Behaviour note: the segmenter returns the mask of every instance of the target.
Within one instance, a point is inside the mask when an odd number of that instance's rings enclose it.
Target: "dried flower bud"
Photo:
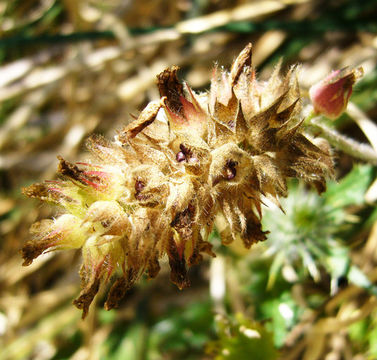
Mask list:
[[[91,162],[73,164],[61,158],[58,169],[59,181],[33,185],[23,190],[27,196],[56,204],[65,209],[66,213],[54,221],[45,220],[31,228],[36,238],[25,244],[22,254],[26,265],[46,250],[82,247],[83,263],[81,268],[82,290],[74,304],[86,314],[102,283],[108,282],[113,274],[121,273],[112,285],[105,306],[106,310],[115,307],[134,283],[145,273],[154,278],[160,270],[159,260],[164,256],[168,257],[171,273],[170,278],[180,289],[189,285],[188,269],[202,260],[204,253],[214,257],[208,238],[216,222],[223,244],[228,244],[237,239],[241,240],[246,248],[259,241],[265,240],[268,232],[262,230],[262,196],[267,197],[279,204],[279,196],[287,196],[287,177],[299,178],[314,186],[320,192],[325,190],[327,177],[333,175],[333,165],[329,146],[325,140],[312,143],[302,132],[300,119],[301,101],[295,66],[291,68],[285,76],[281,76],[279,65],[267,82],[259,82],[252,67],[250,44],[233,63],[231,72],[215,69],[209,93],[197,94],[186,84],[181,84],[177,76],[177,67],[167,69],[157,76],[161,99],[148,105],[135,121],[125,127],[112,142],[98,136],[92,136],[86,144],[92,155]]]
[[[359,68],[350,70],[351,69],[345,68],[340,70],[336,70],[329,74],[327,77],[311,87],[309,91],[310,98],[313,104],[314,110],[317,114],[321,114],[331,119],[335,119],[341,115],[345,111],[355,83],[357,79],[363,75],[363,70],[360,66]]]

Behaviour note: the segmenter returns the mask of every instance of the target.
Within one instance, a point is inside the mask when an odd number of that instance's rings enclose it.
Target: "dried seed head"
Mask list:
[[[125,127],[112,142],[94,135],[86,142],[93,159],[88,163],[73,164],[59,157],[58,171],[61,181],[33,185],[23,190],[27,196],[56,204],[64,208],[67,213],[54,221],[46,220],[31,227],[35,239],[26,243],[22,252],[25,265],[44,252],[53,249],[82,248],[83,264],[81,269],[82,291],[74,303],[86,316],[90,304],[102,283],[108,281],[117,268],[123,272],[112,286],[105,305],[107,309],[115,308],[128,290],[145,272],[154,278],[160,270],[159,259],[167,254],[171,271],[171,279],[180,289],[189,285],[188,268],[200,262],[204,253],[214,256],[208,239],[215,223],[225,245],[239,238],[248,249],[252,244],[265,239],[268,232],[261,230],[261,196],[268,197],[279,204],[279,196],[287,196],[287,177],[297,177],[316,187],[319,192],[324,191],[327,177],[334,173],[329,145],[324,140],[312,142],[301,132],[300,95],[295,66],[282,77],[279,65],[267,82],[260,82],[256,78],[251,59],[251,45],[248,45],[235,61],[230,72],[216,68],[213,73],[210,92],[198,95],[186,84],[181,84],[177,77],[177,67],[170,68],[158,75],[158,87],[162,98],[158,101],[150,103],[135,121]]]

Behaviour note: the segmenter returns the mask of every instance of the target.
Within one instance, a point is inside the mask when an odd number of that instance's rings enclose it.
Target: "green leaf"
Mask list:
[[[326,268],[331,276],[331,294],[335,294],[337,291],[338,279],[341,277],[346,275],[349,269],[350,265],[350,258],[348,248],[341,246],[337,246],[330,249],[330,255],[326,260],[327,265]]]
[[[273,331],[274,343],[277,348],[279,348],[284,344],[287,335],[292,327],[297,323],[298,315],[300,311],[297,304],[293,298],[290,291],[285,291],[279,295],[281,296],[264,301],[260,308],[263,316],[262,319],[267,320],[266,327],[267,330]]]
[[[103,345],[101,350],[103,358],[110,360],[115,360],[120,359],[129,360],[140,359],[141,355],[144,351],[145,345],[147,340],[147,336],[148,330],[144,324],[140,322],[135,322],[129,326],[124,329],[123,334],[111,334],[107,341]],[[117,336],[121,336],[119,340]]]
[[[369,351],[370,355],[374,358],[376,358],[377,356],[377,325],[375,321],[374,322],[373,326],[374,325],[372,329],[369,329],[368,333]]]
[[[361,320],[356,322],[350,325],[349,326],[347,330],[348,331],[348,335],[353,343],[355,344],[357,343],[362,344],[364,343],[369,332],[369,331],[368,327],[369,323],[367,319],[363,319]]]
[[[341,180],[339,184],[334,183],[330,183],[327,191],[324,196],[329,204],[336,207],[342,207],[350,205],[360,205],[364,203],[364,195],[369,185],[373,179],[373,168],[369,165],[359,165],[354,167],[354,168],[346,177]]]
[[[206,348],[206,352],[216,360],[247,360],[251,359],[256,360],[273,360],[277,359],[278,353],[274,347],[272,334],[267,331],[261,324],[252,321],[248,319],[241,314],[237,314],[235,320],[231,322],[227,319],[222,318],[218,322],[219,336],[219,340],[210,342]]]
[[[189,304],[189,305],[183,308],[173,308],[169,309],[168,313],[152,326],[150,328],[149,347],[152,347],[157,354],[162,354],[163,358],[167,358],[169,354],[173,358],[189,360],[199,358],[203,351],[204,345],[209,341],[213,328],[213,315],[210,301],[202,301]]]

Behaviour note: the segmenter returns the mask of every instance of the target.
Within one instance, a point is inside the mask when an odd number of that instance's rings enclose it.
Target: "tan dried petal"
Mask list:
[[[137,119],[128,125],[121,131],[119,135],[119,139],[121,142],[125,142],[128,140],[133,138],[148,126],[153,123],[156,118],[158,112],[166,98],[163,98],[159,101],[150,102],[147,106],[141,113]]]
[[[263,241],[267,239],[267,235],[270,231],[263,231],[261,223],[257,216],[251,210],[245,214],[246,218],[246,229],[242,232],[241,237],[245,247],[248,249],[254,244],[258,242]]]
[[[79,297],[73,301],[73,304],[79,309],[83,310],[82,317],[84,320],[88,313],[89,307],[97,293],[98,293],[100,285],[100,279],[95,277],[93,277],[89,283],[87,283],[80,293]]]
[[[59,204],[62,202],[74,202],[75,200],[65,194],[64,193],[63,189],[59,188],[59,185],[55,184],[37,183],[22,189],[23,194],[29,197],[38,199],[44,201],[50,202],[55,204]]]
[[[117,279],[112,286],[109,292],[104,306],[106,310],[110,310],[119,306],[119,302],[123,299],[127,292],[133,285],[138,278],[138,271],[132,268],[129,268],[126,273],[123,277]]]
[[[184,97],[183,89],[183,85],[179,81],[177,76],[177,72],[180,67],[174,66],[165,70],[157,76],[157,84],[160,94],[162,98],[166,97],[165,101],[169,109],[170,109],[175,113],[183,116],[183,111],[181,101],[181,97]]]
[[[245,70],[245,66],[251,68],[252,64],[252,45],[250,42],[241,52],[236,59],[232,65],[231,69],[231,73],[232,85],[233,86],[237,83],[241,73]]]
[[[27,266],[31,264],[35,258],[36,258],[40,255],[47,249],[50,247],[51,239],[47,238],[44,238],[38,241],[32,240],[27,241],[22,248],[21,252],[23,260],[24,260],[22,266]]]
[[[168,255],[171,272],[170,278],[173,283],[180,289],[182,289],[190,286],[190,282],[188,277],[186,265],[186,261],[185,257],[180,254],[181,250],[179,250],[176,243],[172,238],[169,242],[167,251]]]

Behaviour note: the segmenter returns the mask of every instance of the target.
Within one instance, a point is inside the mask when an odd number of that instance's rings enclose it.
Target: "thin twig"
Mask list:
[[[375,151],[377,152],[377,127],[373,121],[367,117],[367,115],[359,108],[355,104],[350,102],[348,105],[347,111],[348,115],[352,118],[363,132],[366,137],[369,141]],[[377,198],[377,178],[369,188],[365,194],[364,197],[367,203],[374,203]]]
[[[226,264],[225,260],[222,256],[218,256],[218,257],[211,259],[210,276],[210,295],[213,301],[214,305],[214,309],[216,313],[225,314],[226,312],[225,308],[224,301],[226,290],[225,272]]]

